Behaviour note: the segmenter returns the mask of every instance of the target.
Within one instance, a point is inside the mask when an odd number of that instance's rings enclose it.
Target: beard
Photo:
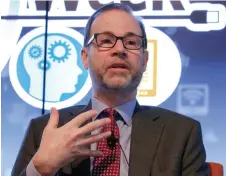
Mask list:
[[[98,77],[99,78],[98,81],[100,84],[100,86],[104,87],[106,89],[110,89],[115,91],[126,92],[131,91],[129,92],[136,90],[139,85],[142,78],[143,73],[141,72],[132,73],[130,72],[109,72],[111,73],[106,72],[105,73],[99,74]]]

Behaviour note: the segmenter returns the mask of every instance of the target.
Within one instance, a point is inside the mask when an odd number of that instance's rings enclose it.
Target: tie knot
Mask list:
[[[112,116],[116,117],[116,116],[118,113],[115,109],[111,108],[107,108],[103,111],[106,113],[110,116]]]

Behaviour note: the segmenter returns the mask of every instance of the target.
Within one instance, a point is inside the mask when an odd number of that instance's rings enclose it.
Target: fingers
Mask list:
[[[76,130],[75,134],[75,138],[77,138],[85,135],[86,134],[91,132],[95,130],[111,123],[111,120],[108,118],[104,118],[102,119],[93,121],[80,128]]]
[[[80,114],[74,118],[74,119],[69,122],[69,126],[73,128],[75,127],[79,127],[85,122],[92,119],[93,118],[97,115],[97,112],[93,110],[91,110]]]
[[[54,128],[57,128],[59,121],[59,114],[57,109],[53,107],[54,108],[51,108],[50,116],[47,126]]]
[[[74,155],[77,157],[75,158],[80,157],[84,158],[89,157],[99,157],[103,155],[103,152],[95,150],[92,150],[85,148],[81,149],[78,151],[77,149],[74,153]]]
[[[108,132],[105,132],[89,136],[90,137],[82,138],[82,139],[77,141],[75,144],[77,146],[87,146],[93,143],[98,142],[110,136],[111,135],[111,131],[106,131]]]
[[[95,157],[99,157],[103,155],[103,152],[99,151],[95,150],[97,151],[93,150],[84,150],[83,152],[83,156]]]

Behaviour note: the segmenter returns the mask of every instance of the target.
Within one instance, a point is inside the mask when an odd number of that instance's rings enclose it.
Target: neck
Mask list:
[[[92,93],[94,97],[109,107],[113,107],[118,106],[127,102],[130,101],[136,97],[137,90],[125,92],[121,92],[120,90],[113,90],[101,88],[102,89],[93,89],[93,91]]]

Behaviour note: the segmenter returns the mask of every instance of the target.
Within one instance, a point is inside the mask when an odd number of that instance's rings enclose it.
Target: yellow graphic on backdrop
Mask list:
[[[148,40],[148,45],[147,49],[149,53],[149,59],[146,70],[143,75],[143,77],[140,84],[138,88],[138,97],[149,97],[156,96],[157,92],[157,55],[158,48],[157,45],[157,40]]]

